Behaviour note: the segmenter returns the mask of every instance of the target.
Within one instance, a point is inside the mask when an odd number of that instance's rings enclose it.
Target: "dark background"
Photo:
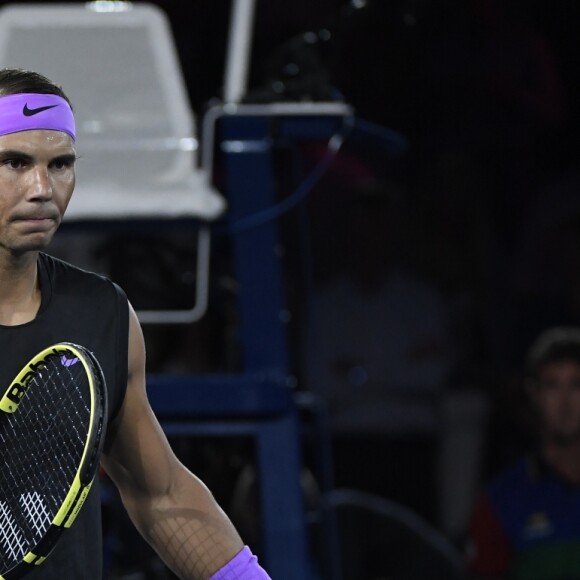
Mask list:
[[[580,83],[578,68],[580,5],[564,0],[466,0],[411,0],[352,2],[341,0],[300,1],[291,3],[257,2],[248,102],[288,99],[341,99],[353,105],[359,118],[398,133],[409,143],[405,155],[395,156],[386,146],[373,160],[371,152],[349,151],[331,169],[322,191],[331,189],[361,157],[377,183],[403,197],[401,215],[414,214],[401,254],[408,265],[430,276],[447,294],[464,304],[454,322],[462,353],[450,386],[477,385],[491,400],[493,408],[487,475],[507,461],[526,439],[526,420],[522,412],[521,378],[524,352],[539,331],[554,324],[580,324],[577,266],[580,255],[578,110]],[[212,99],[221,97],[229,20],[229,2],[160,2],[172,23],[194,110],[201,116]],[[313,268],[321,280],[331,276],[337,247],[331,243],[341,218],[329,195],[308,209],[318,220],[314,235]]]
[[[452,305],[450,323],[457,354],[447,388],[450,392],[475,387],[490,405],[480,481],[484,481],[512,459],[530,441],[529,417],[522,386],[525,351],[540,331],[553,325],[580,325],[580,243],[579,52],[580,4],[563,0],[371,0],[360,2],[341,0],[297,1],[289,3],[257,1],[248,103],[281,100],[343,100],[354,106],[358,118],[370,122],[378,135],[383,130],[394,131],[408,146],[397,154],[388,138],[355,144],[347,142],[328,174],[301,209],[310,217],[309,265],[315,289],[341,271],[345,248],[341,230],[350,197],[380,191],[393,211],[391,244],[398,263],[430,280]],[[162,2],[172,22],[194,110],[201,116],[211,99],[221,97],[229,12],[229,2]],[[295,211],[282,220],[288,274],[287,291],[294,320],[290,328],[299,388],[309,388],[300,356],[305,293],[299,282],[306,266],[300,257]],[[221,334],[215,340],[213,366],[230,366],[236,357]],[[215,303],[205,326],[210,329],[213,320],[231,320]],[[223,286],[216,293],[217,303],[228,304]],[[320,159],[315,147],[304,152],[307,160]],[[280,185],[281,192],[293,190],[291,185]]]

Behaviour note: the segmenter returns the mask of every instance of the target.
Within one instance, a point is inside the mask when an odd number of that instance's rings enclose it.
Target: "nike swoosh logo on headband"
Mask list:
[[[44,111],[59,106],[57,105],[51,105],[30,109],[27,104],[25,104],[22,111],[23,115],[28,117],[33,116],[39,113]]]

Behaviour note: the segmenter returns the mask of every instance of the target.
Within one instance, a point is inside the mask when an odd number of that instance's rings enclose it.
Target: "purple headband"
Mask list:
[[[67,101],[61,97],[53,94],[19,93],[0,97],[0,136],[22,131],[33,130],[53,130],[65,132],[70,135],[74,142],[76,138],[74,115]]]

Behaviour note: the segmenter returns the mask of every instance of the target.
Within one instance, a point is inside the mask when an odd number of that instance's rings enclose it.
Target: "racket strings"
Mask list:
[[[34,546],[50,526],[53,517],[60,507],[72,483],[83,455],[91,413],[90,389],[89,380],[83,365],[78,359],[52,357],[45,360],[46,364],[30,381],[18,409],[12,414],[7,414],[0,422],[0,446],[2,450],[2,459],[0,463],[0,569],[7,569],[12,561],[17,561]]]

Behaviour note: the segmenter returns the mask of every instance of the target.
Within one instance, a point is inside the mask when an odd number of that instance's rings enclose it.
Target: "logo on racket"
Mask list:
[[[61,365],[65,367],[69,367],[74,365],[80,361],[77,357],[68,357],[64,354],[61,358]]]
[[[79,361],[73,352],[67,349],[63,352],[63,348],[59,349],[53,349],[52,352],[48,352],[43,359],[36,362],[30,362],[24,370],[24,373],[19,380],[13,382],[0,401],[0,410],[10,413],[15,412],[26,392],[32,380],[41,372],[43,368],[49,364],[50,359],[55,358],[59,358],[63,366],[68,367]]]

